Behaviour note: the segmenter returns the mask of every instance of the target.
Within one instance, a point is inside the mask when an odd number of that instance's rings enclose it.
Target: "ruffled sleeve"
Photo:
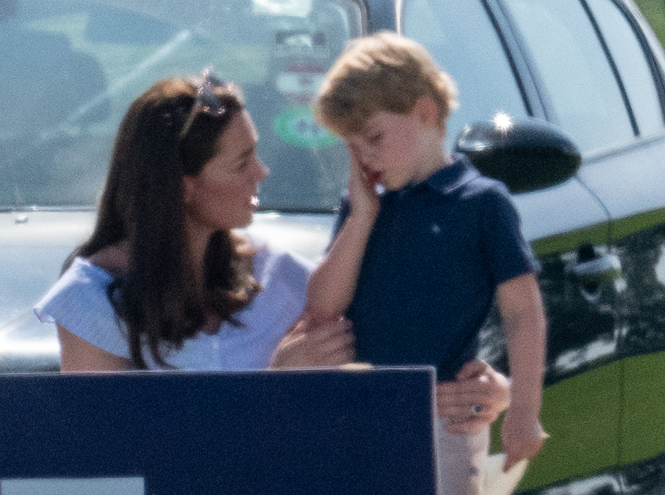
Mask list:
[[[129,358],[128,343],[125,336],[124,326],[117,318],[114,310],[107,296],[107,290],[113,278],[111,274],[82,258],[76,258],[68,269],[33,309],[39,321],[59,324],[70,332],[109,353],[125,358]]]

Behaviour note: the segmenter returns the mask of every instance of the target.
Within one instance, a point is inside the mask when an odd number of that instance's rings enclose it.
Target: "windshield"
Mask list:
[[[361,16],[356,4],[343,0],[233,0],[217,1],[185,0],[11,0],[0,3],[0,75],[0,211],[33,207],[94,207],[103,187],[111,147],[118,124],[132,100],[159,78],[200,73],[204,67],[213,66],[216,73],[240,86],[260,135],[259,154],[272,172],[262,185],[261,200],[263,209],[307,211],[328,210],[336,206],[348,175],[348,156],[342,141],[315,124],[309,104],[324,74],[350,38],[361,35]]]

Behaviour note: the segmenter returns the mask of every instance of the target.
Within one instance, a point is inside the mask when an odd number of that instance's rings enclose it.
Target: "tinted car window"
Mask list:
[[[584,153],[628,142],[634,138],[632,126],[615,77],[592,24],[578,0],[506,0],[506,4],[521,34],[525,39],[537,70],[545,86],[559,124],[574,140]]]
[[[595,0],[587,0],[601,31],[609,34],[605,38],[628,95],[629,100],[636,119],[640,135],[647,136],[662,132],[663,126],[663,113],[655,86],[651,70],[647,62],[641,45],[624,15],[610,2]]]
[[[360,9],[348,1],[295,0],[291,2],[275,2],[270,0],[207,2],[140,0],[103,1],[99,0],[21,0],[16,11],[0,19],[0,45],[4,50],[0,62],[0,156],[0,209],[32,206],[94,206],[102,186],[115,131],[130,102],[157,79],[170,76],[196,74],[210,64],[221,77],[236,82],[246,94],[247,106],[257,124],[260,136],[259,153],[274,172],[265,182],[262,197],[263,208],[290,208],[296,210],[331,209],[339,203],[339,193],[347,179],[348,159],[342,142],[314,123],[309,103],[322,77],[349,39],[361,33]]]
[[[516,117],[526,116],[527,111],[499,38],[481,3],[476,0],[413,0],[405,3],[403,33],[423,44],[445,70],[450,73],[458,84],[460,95],[460,108],[453,113],[448,124],[447,150],[452,150],[451,144],[463,126],[472,122],[488,120],[498,113],[504,112]]]

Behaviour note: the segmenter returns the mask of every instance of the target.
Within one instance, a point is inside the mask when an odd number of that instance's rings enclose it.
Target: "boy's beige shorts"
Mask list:
[[[489,427],[484,428],[481,432],[471,435],[458,435],[447,432],[444,427],[445,419],[437,418],[435,423],[436,451],[438,473],[437,480],[437,495],[482,495],[486,460],[489,454]]]

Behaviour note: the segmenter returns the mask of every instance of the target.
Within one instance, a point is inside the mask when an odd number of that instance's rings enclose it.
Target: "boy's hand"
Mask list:
[[[501,430],[501,434],[504,450],[506,454],[506,460],[502,470],[506,473],[509,470],[522,459],[530,459],[536,456],[549,436],[544,430],[538,418],[532,414],[524,413],[518,410],[509,409],[506,413]]]
[[[374,178],[369,176],[363,169],[360,161],[356,153],[351,149],[349,149],[351,160],[349,187],[349,198],[352,209],[352,214],[365,216],[373,222],[379,213],[380,203],[379,197],[376,191],[376,182]]]

